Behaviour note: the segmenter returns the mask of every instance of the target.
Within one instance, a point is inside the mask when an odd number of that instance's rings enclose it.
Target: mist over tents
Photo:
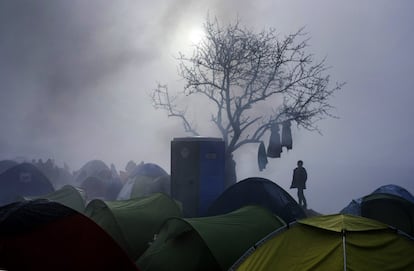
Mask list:
[[[41,0],[34,2],[0,1],[0,121],[2,129],[0,136],[0,159],[12,159],[23,156],[29,158],[54,158],[59,166],[65,161],[74,171],[91,159],[101,159],[108,164],[113,163],[120,169],[131,159],[157,162],[165,169],[169,168],[169,143],[174,136],[186,136],[179,122],[169,119],[161,112],[153,110],[147,94],[157,82],[170,84],[171,88],[182,90],[182,82],[177,81],[175,57],[178,51],[191,52],[188,34],[192,28],[201,26],[207,11],[224,22],[238,16],[251,28],[275,27],[282,37],[304,26],[311,37],[311,48],[317,58],[326,57],[332,68],[332,76],[347,82],[347,90],[336,96],[333,102],[340,119],[324,120],[319,124],[324,136],[293,128],[294,149],[282,153],[281,159],[271,160],[265,171],[259,173],[256,162],[257,146],[252,146],[236,154],[239,179],[256,176],[277,180],[280,186],[288,191],[292,170],[297,160],[303,159],[310,175],[311,187],[306,191],[310,206],[324,213],[337,212],[352,198],[368,193],[381,185],[396,183],[413,192],[414,154],[411,147],[414,129],[411,123],[414,80],[410,73],[413,60],[414,39],[411,33],[413,3],[409,1],[393,2],[381,0],[375,4],[353,0],[339,3],[325,0],[288,2],[263,0],[254,2],[246,1],[178,1],[155,0],[148,3],[125,1],[115,3],[110,1],[49,1]],[[199,123],[206,136],[215,136],[209,126]],[[334,195],[337,201],[327,205],[325,195]]]

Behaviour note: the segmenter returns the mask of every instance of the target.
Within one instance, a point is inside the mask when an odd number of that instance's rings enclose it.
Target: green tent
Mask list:
[[[83,213],[85,209],[85,192],[81,189],[70,185],[66,185],[61,188],[53,192],[46,195],[34,197],[26,197],[23,199],[47,199],[51,201],[57,202],[73,209],[79,212]]]
[[[414,203],[405,199],[404,198],[389,194],[385,194],[376,193],[363,197],[361,204],[361,216],[377,220],[383,223],[387,224],[414,236]]]
[[[171,270],[178,270],[182,271],[191,270],[227,270],[235,260],[239,258],[245,250],[274,230],[286,225],[280,218],[272,214],[268,210],[258,206],[247,206],[232,212],[217,216],[193,218],[172,218],[166,221],[152,244],[142,256],[137,260],[137,266],[142,270],[152,270],[156,271]]]
[[[257,271],[266,270],[302,271],[313,270],[356,270],[360,271],[385,270],[414,270],[414,240],[410,237],[395,230],[380,222],[362,217],[338,214],[338,215],[319,216],[301,220],[289,226],[276,231],[250,249],[229,270],[253,270]]]
[[[179,205],[173,200],[165,194],[157,193],[148,197],[138,198],[122,201],[113,201],[109,202],[96,199],[91,201],[86,208],[85,213],[112,236],[118,243],[127,252],[131,259],[136,260],[145,250],[148,246],[149,242],[153,240],[154,233],[157,233],[163,222],[168,218],[182,215]]]

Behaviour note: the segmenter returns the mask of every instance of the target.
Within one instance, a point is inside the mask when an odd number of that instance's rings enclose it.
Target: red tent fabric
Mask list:
[[[73,210],[58,203],[44,200],[36,200],[10,204],[0,208],[0,269],[11,270],[129,270],[138,270],[134,263],[109,235],[89,218]]]

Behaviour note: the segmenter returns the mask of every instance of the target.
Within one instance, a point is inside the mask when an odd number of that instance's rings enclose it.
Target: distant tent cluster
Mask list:
[[[50,179],[38,163],[18,163],[9,160],[0,162],[0,269],[11,270],[225,270],[414,270],[414,260],[411,256],[414,252],[414,198],[406,189],[393,185],[382,186],[370,194],[354,200],[338,214],[324,215],[302,209],[291,195],[271,180],[257,177],[246,178],[229,187],[214,200],[204,217],[184,217],[181,203],[171,197],[170,175],[157,164],[129,162],[123,171],[118,172],[112,164],[109,168],[102,160],[92,160],[71,175],[71,182],[57,182]],[[69,171],[55,168],[54,172]]]

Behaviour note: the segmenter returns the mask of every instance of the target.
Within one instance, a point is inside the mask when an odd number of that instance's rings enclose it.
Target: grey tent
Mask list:
[[[90,161],[89,161],[80,168],[75,174],[75,180],[77,184],[79,184],[89,177],[94,177],[105,178],[110,179],[112,175],[112,172],[110,168],[101,160],[92,160]]]
[[[132,178],[139,175],[142,176],[146,176],[154,178],[161,176],[168,175],[168,173],[160,166],[154,163],[144,163],[142,162],[135,167],[130,174],[129,177]]]

